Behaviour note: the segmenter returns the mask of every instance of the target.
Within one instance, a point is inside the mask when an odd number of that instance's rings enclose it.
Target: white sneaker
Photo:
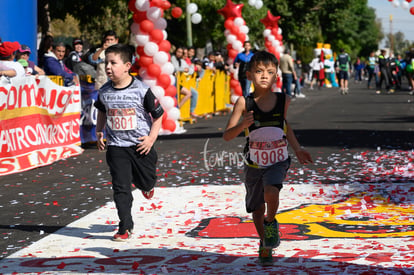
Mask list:
[[[301,94],[296,95],[297,98],[305,98],[306,96],[305,95],[301,93]]]

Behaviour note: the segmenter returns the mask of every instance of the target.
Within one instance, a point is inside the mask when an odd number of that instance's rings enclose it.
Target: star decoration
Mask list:
[[[233,0],[227,0],[225,7],[217,11],[219,14],[223,15],[225,19],[238,17],[242,17],[242,9],[244,5],[245,4],[235,4],[231,1]]]
[[[264,24],[265,26],[265,28],[270,28],[270,29],[279,27],[278,26],[278,22],[280,18],[280,16],[273,16],[269,10],[267,12],[267,16],[265,18],[261,19],[260,18],[260,22]]]

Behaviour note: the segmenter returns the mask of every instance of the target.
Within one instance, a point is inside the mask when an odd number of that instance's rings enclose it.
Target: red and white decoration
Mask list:
[[[218,9],[218,13],[224,16],[225,20],[224,26],[226,30],[224,32],[226,39],[227,43],[228,57],[228,63],[232,64],[238,53],[243,52],[243,43],[249,40],[248,33],[249,29],[244,20],[241,13],[243,8],[244,4],[234,4],[231,0],[227,0],[226,6],[219,10]],[[237,71],[232,69],[234,67],[230,66],[231,70],[231,78],[230,82],[231,94],[231,102],[234,104],[238,97],[242,95],[242,89],[240,84],[237,79]]]
[[[405,10],[409,10],[409,11],[413,16],[414,14],[414,7],[411,7],[410,9],[410,2],[411,4],[412,0],[402,0],[400,3],[400,0],[390,0],[388,1],[393,3],[391,4],[396,8],[400,7],[400,6]]]
[[[134,22],[131,26],[131,30],[135,38],[137,45],[136,51],[139,57],[139,64],[140,68],[139,73],[145,83],[149,85],[156,98],[158,99],[165,112],[163,118],[161,134],[166,134],[173,133],[178,127],[178,120],[180,116],[180,111],[176,106],[176,94],[175,79],[173,75],[174,68],[170,60],[170,53],[171,45],[167,38],[167,33],[165,30],[167,26],[167,22],[163,17],[164,11],[170,9],[171,5],[169,1],[163,0],[130,0],[128,5],[130,10],[134,13],[133,18]],[[182,15],[182,10],[179,8],[173,8],[171,12],[174,17]]]

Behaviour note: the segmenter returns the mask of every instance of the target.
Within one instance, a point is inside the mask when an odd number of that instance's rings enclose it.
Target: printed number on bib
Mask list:
[[[250,154],[250,159],[255,163],[260,166],[264,166],[264,167],[272,165],[278,162],[282,162],[288,158],[288,153],[287,144],[285,140],[281,140],[273,142],[250,142],[249,148]]]
[[[132,130],[137,128],[137,122],[136,113],[135,109],[131,108],[123,108],[118,109],[109,109],[107,115],[107,121],[108,125],[111,129],[115,131],[126,130]]]

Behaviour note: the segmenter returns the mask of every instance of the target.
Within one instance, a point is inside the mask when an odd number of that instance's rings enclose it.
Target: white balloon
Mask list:
[[[154,95],[157,99],[162,99],[160,98],[164,97],[165,93],[164,89],[161,87],[157,85],[156,85],[152,87],[151,86],[151,90]]]
[[[255,4],[255,8],[257,9],[261,9],[263,6],[263,1],[261,0],[257,0]]]
[[[246,33],[246,36],[245,41],[250,41],[249,37]]]
[[[239,52],[243,50],[243,45],[241,41],[237,40],[232,43],[232,47],[237,51]]]
[[[150,37],[149,39],[149,35],[145,34],[137,34],[136,36],[135,34],[135,39],[139,47],[140,46],[144,46],[147,42],[148,44]]]
[[[195,13],[191,15],[191,22],[194,24],[198,24],[202,21],[202,17],[201,14],[197,13]]]
[[[159,100],[161,105],[165,111],[166,109],[167,113],[170,109],[174,107],[174,101],[172,97],[168,96],[165,96],[163,97]]]
[[[167,119],[176,120],[178,120],[180,117],[180,110],[176,107],[174,107],[169,110],[168,109],[167,115]]]
[[[278,34],[281,35],[282,34],[282,30],[279,26],[278,30]]]
[[[226,37],[232,33],[227,29],[225,29],[224,34],[225,38]]]
[[[404,0],[401,4],[402,8],[407,10],[408,8],[409,10],[409,3],[405,1]]]
[[[147,75],[146,78],[143,79],[143,82],[149,86],[151,87],[155,87],[157,83],[157,80],[153,78],[149,78]]]
[[[161,17],[161,9],[157,7],[150,7],[147,11],[146,13],[147,17],[150,21],[155,22]]]
[[[162,51],[158,51],[153,57],[153,63],[161,66],[165,64],[168,60],[169,57],[167,53]]]
[[[145,54],[149,56],[154,56],[159,50],[159,48],[157,44],[153,42],[149,42],[145,44],[144,49]]]
[[[275,36],[271,34],[266,38],[271,42],[272,42],[276,40]]]
[[[154,28],[156,29],[165,30],[167,26],[167,21],[163,18],[158,18],[154,23]]]
[[[245,22],[243,18],[241,17],[237,17],[234,19],[234,23],[235,25],[240,27],[241,26],[245,24]]]
[[[256,0],[249,0],[248,3],[250,6],[255,6],[256,2]]]
[[[136,9],[140,11],[145,11],[149,9],[150,5],[149,1],[147,0],[136,0],[135,5]]]
[[[272,46],[276,48],[279,46],[280,46],[280,41],[276,40],[272,41]]]
[[[399,8],[400,4],[399,0],[393,0],[392,5],[393,3],[393,6],[397,8],[398,6]]]
[[[167,40],[168,36],[168,32],[167,34],[166,30],[162,30],[163,34],[163,39],[166,40]]]
[[[241,26],[240,27],[240,31],[246,34],[249,32],[249,27],[247,25],[243,25]]]
[[[176,79],[174,75],[170,74],[170,85],[175,86],[176,83]]]
[[[263,36],[266,37],[267,37],[271,34],[271,30],[269,29],[265,29],[263,32]]]
[[[189,14],[193,14],[193,13],[197,12],[198,8],[197,4],[193,3],[191,3],[187,6],[186,10]]]
[[[167,74],[172,75],[174,71],[174,67],[172,63],[170,62],[168,62],[163,65],[162,64],[161,71],[161,72]]]
[[[226,37],[226,41],[230,44],[232,44],[235,40],[236,42],[237,37],[235,35],[231,34],[230,34]]]

